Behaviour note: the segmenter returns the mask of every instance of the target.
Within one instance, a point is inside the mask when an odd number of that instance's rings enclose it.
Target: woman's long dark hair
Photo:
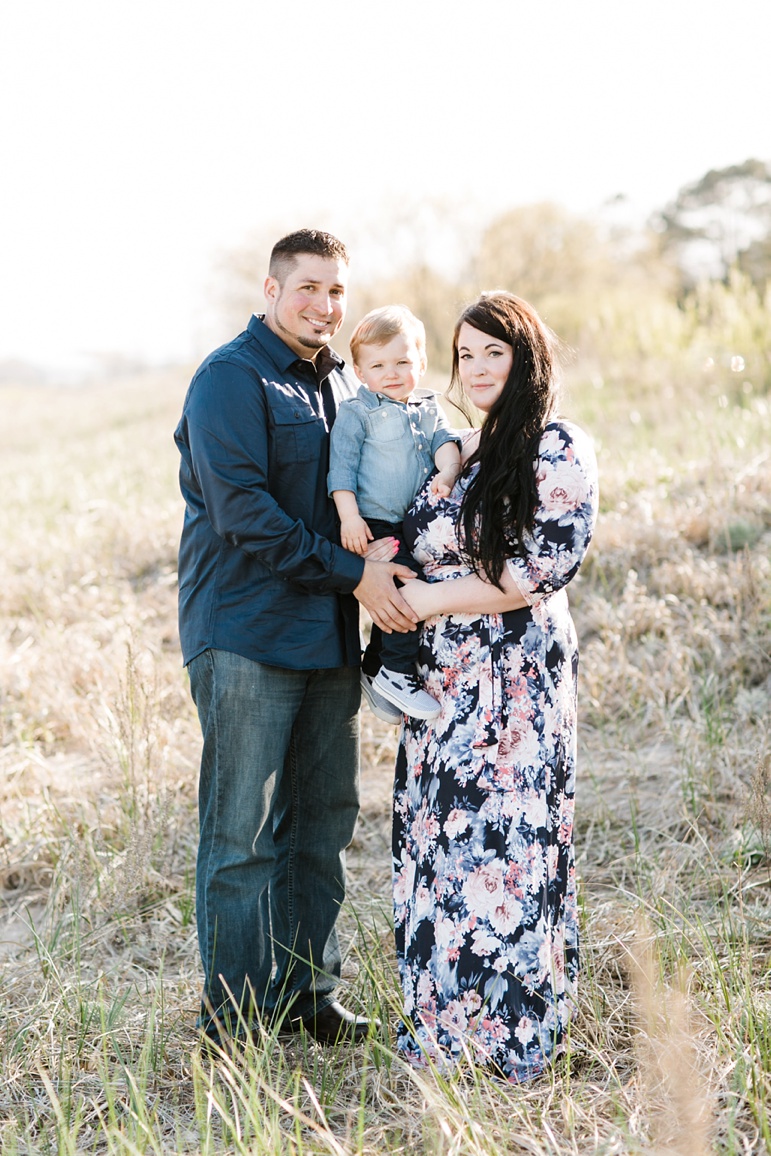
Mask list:
[[[459,332],[464,323],[512,347],[513,359],[511,370],[502,392],[488,414],[481,429],[479,446],[464,467],[464,476],[469,476],[475,463],[479,462],[481,469],[472,476],[464,495],[459,516],[467,553],[476,574],[481,572],[499,588],[506,558],[514,552],[524,554],[524,537],[533,527],[538,498],[536,468],[540,439],[557,403],[556,363],[557,339],[527,302],[502,290],[483,295],[464,310],[455,327],[453,339],[452,370],[448,399],[470,419],[470,410],[460,381],[458,347]]]

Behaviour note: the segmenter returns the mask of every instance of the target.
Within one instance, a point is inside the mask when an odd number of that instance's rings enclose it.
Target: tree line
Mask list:
[[[708,364],[735,382],[739,363],[752,377],[753,388],[769,391],[771,378],[771,164],[753,159],[710,172],[684,187],[641,226],[624,221],[624,199],[618,198],[593,217],[574,214],[551,202],[513,207],[482,224],[452,205],[436,200],[418,210],[395,210],[379,223],[376,235],[363,224],[355,237],[345,234],[356,261],[348,318],[351,325],[368,309],[390,301],[407,303],[426,325],[430,368],[447,373],[451,327],[462,305],[483,289],[506,288],[532,301],[587,372],[654,377],[662,363],[679,362],[685,372]],[[221,299],[229,320],[241,325],[260,302],[269,244],[267,229],[224,256],[220,267]],[[346,331],[339,346],[345,352]]]

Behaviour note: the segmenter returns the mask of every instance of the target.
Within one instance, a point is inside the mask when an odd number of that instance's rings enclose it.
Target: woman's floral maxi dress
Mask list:
[[[397,756],[393,837],[396,947],[405,1005],[397,1047],[415,1065],[430,1060],[445,1070],[463,1057],[498,1070],[514,1083],[536,1076],[559,1050],[571,1008],[578,968],[578,936],[573,830],[576,729],[577,644],[564,587],[575,574],[589,545],[597,509],[596,463],[589,439],[572,423],[550,422],[541,440],[537,470],[539,507],[525,557],[514,557],[506,564],[531,606],[501,615],[451,615],[427,619],[423,629],[419,669],[427,691],[441,702],[441,716],[430,722],[406,719]],[[464,486],[461,480],[446,500],[422,489],[405,519],[405,537],[430,582],[470,573],[458,536],[457,519]]]

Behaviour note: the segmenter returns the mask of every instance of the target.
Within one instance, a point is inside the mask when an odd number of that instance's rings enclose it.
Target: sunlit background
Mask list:
[[[740,1154],[771,1150],[771,0],[329,0],[0,0],[0,1154],[366,1153]],[[430,384],[445,389],[450,337],[460,304],[482,288],[505,286],[530,299],[563,340],[561,413],[590,435],[599,458],[601,510],[588,558],[568,592],[581,648],[576,838],[582,967],[568,1054],[549,1078],[507,1091],[494,1076],[405,1071],[388,1042],[403,1011],[392,946],[390,835],[396,729],[362,711],[362,816],[349,851],[349,900],[340,918],[345,1003],[384,1022],[378,1042],[344,1053],[266,1036],[244,1058],[209,1062],[196,1050],[200,976],[194,921],[200,731],[177,641],[177,551],[184,512],[173,433],[195,363],[261,309],[265,258],[275,237],[305,224],[333,230],[352,250],[349,324],[371,305],[405,300],[427,324]]]
[[[547,202],[606,223],[641,226],[708,170],[771,156],[771,71],[768,67],[771,7],[753,0],[687,2],[595,0],[492,0],[478,5],[452,0],[264,4],[251,0],[27,0],[3,5],[0,14],[0,142],[3,160],[0,225],[0,358],[6,378],[36,365],[65,377],[99,372],[105,364],[192,361],[233,329],[223,310],[223,269],[242,246],[305,224],[331,229],[350,244],[358,283],[389,272],[418,245],[428,266],[455,277],[465,241],[480,236],[489,220],[511,208]]]

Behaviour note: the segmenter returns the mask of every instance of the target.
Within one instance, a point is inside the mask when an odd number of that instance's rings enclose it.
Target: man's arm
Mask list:
[[[186,406],[183,441],[179,443],[185,464],[198,487],[212,528],[230,544],[258,558],[272,572],[310,591],[354,593],[383,631],[408,631],[417,621],[394,584],[394,576],[407,582],[413,572],[389,562],[366,561],[318,534],[287,514],[268,491],[268,417],[264,395],[248,372],[232,365],[214,363],[200,376]]]
[[[268,489],[268,406],[262,389],[250,372],[232,364],[215,362],[200,373],[188,400],[183,421],[186,446],[180,445],[193,481],[198,486],[212,529],[234,547],[258,558],[271,572],[310,591],[351,592],[361,581],[365,562],[314,531],[300,519],[287,514]]]

